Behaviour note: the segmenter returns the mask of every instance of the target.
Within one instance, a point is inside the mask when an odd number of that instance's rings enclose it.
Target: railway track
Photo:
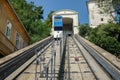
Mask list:
[[[13,58],[6,62],[1,64],[0,67],[0,80],[53,80],[51,79],[56,80],[120,80],[120,72],[118,68],[114,68],[116,67],[110,63],[103,57],[97,52],[83,41],[79,36],[75,36],[71,37],[68,36],[64,38],[63,42],[59,41],[53,41],[53,37],[46,39],[37,45],[24,52],[18,56],[14,58]],[[18,70],[18,67],[22,66],[24,64],[26,65],[27,62],[27,66],[23,68],[22,72],[21,72],[14,77],[15,78],[10,78],[9,75],[13,74],[11,73],[17,74],[15,73],[13,72]]]
[[[43,48],[43,49],[39,51],[37,56],[35,56],[35,60],[26,68],[27,69],[23,71],[19,76],[14,79],[17,80],[15,79],[19,80],[23,79],[21,80],[38,80],[38,78],[43,77],[41,78],[46,78],[45,75],[46,75],[45,71],[46,73],[45,69],[45,65],[48,65],[47,62],[51,61],[49,60],[51,56],[51,47],[54,43],[53,41],[47,48]],[[31,76],[33,77],[30,77]]]
[[[17,80],[57,80],[58,78],[59,69],[60,63],[60,53],[59,55],[60,51],[60,41],[54,41],[43,53],[32,63],[31,64],[28,68],[21,73],[16,79]],[[38,63],[37,61],[38,59]]]
[[[67,37],[66,47],[65,51],[66,49],[65,58],[65,64],[64,64],[65,66],[63,68],[64,70],[61,74],[65,76],[59,76],[64,78],[59,78],[59,80],[113,80],[108,74],[101,66],[102,65],[97,64],[99,63],[97,62],[96,61],[83,46],[83,45],[80,44],[76,39],[71,37]]]
[[[113,80],[120,80],[120,70],[115,66],[113,65],[115,64],[113,64],[106,59],[104,59],[106,58],[102,56],[97,52],[95,51],[97,50],[95,50],[85,43],[79,36],[75,36],[78,41],[85,49],[86,51],[87,49],[87,51],[98,63],[103,69],[111,78]],[[97,76],[97,75],[96,74],[96,76]]]
[[[88,65],[86,61],[83,56],[79,50],[79,49],[75,42],[73,38],[69,37],[68,36],[67,43],[66,49],[67,47],[66,53],[66,57],[65,72],[65,77],[64,78],[68,80],[89,80],[87,79],[91,80],[94,80],[95,79],[94,75]]]
[[[8,77],[21,66],[27,61],[35,55],[35,51],[36,49],[40,50],[50,43],[51,41],[52,43],[53,39],[54,38],[50,37],[46,39],[33,47],[27,50],[20,54],[15,57],[11,58],[11,59],[0,64],[0,80],[4,80]],[[8,80],[10,80],[9,77]]]

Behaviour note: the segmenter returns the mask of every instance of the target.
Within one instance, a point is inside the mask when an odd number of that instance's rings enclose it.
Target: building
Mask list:
[[[62,9],[64,10],[61,10],[54,12],[52,16],[52,22],[53,20],[52,24],[53,22],[52,27],[52,36],[54,33],[54,17],[58,15],[61,16],[62,16],[63,20],[63,30],[67,33],[74,34],[78,34],[79,30],[78,29],[78,12],[72,10],[66,9]]]
[[[87,2],[87,6],[89,18],[89,23],[90,27],[93,27],[94,28],[98,26],[99,25],[105,23],[103,24],[110,22],[108,21],[113,21],[113,19],[110,15],[100,12],[99,4],[98,6],[97,4],[94,0],[90,0],[88,1]]]
[[[0,0],[0,56],[5,56],[11,53],[24,47],[28,45],[30,41],[30,38],[28,34],[27,33],[27,32],[22,23],[15,12],[8,0]]]

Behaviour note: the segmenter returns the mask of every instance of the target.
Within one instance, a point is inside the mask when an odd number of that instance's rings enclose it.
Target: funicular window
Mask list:
[[[54,27],[54,30],[57,31],[63,30],[63,28],[61,27]]]
[[[56,16],[55,19],[62,19],[62,17],[60,16]]]

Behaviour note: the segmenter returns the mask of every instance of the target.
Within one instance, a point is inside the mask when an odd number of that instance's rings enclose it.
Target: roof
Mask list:
[[[67,9],[63,9],[61,10],[56,11],[52,14],[54,15],[58,13],[67,11],[75,14],[77,14],[79,13],[73,10]]]

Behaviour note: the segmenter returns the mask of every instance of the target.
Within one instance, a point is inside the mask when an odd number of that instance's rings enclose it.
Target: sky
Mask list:
[[[42,6],[44,11],[44,12],[43,16],[45,20],[50,12],[51,11],[56,11],[64,9],[70,9],[75,11],[78,12],[79,16],[78,14],[79,18],[79,20],[80,24],[89,23],[88,15],[86,3],[86,0],[73,0],[75,1],[71,0],[26,0],[28,3],[32,1],[32,3],[33,1],[36,6]]]

